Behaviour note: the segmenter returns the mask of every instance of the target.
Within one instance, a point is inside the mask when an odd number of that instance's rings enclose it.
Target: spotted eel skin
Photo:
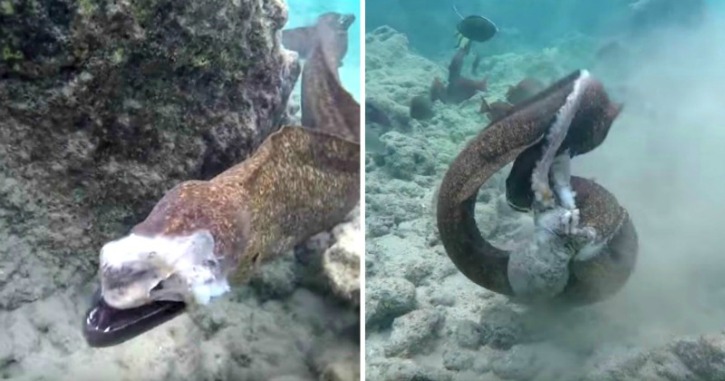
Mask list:
[[[507,274],[510,252],[494,246],[481,235],[474,218],[474,209],[478,190],[499,170],[511,162],[515,162],[507,182],[507,201],[518,210],[530,210],[536,201],[532,178],[537,164],[546,150],[547,136],[561,109],[567,105],[567,98],[574,92],[577,82],[588,72],[579,70],[563,78],[535,96],[515,107],[490,124],[467,144],[451,164],[439,189],[437,203],[437,227],[446,252],[460,272],[475,283],[494,292],[515,297]],[[580,213],[580,225],[596,232],[595,244],[602,248],[597,254],[583,260],[572,260],[569,265],[569,279],[561,292],[552,297],[550,301],[571,305],[584,305],[604,300],[619,291],[629,278],[635,266],[638,249],[637,235],[628,213],[606,189],[592,180],[571,176],[571,186],[576,194],[576,204]],[[613,122],[622,109],[621,105],[611,102],[601,83],[591,77],[577,100],[566,136],[558,145],[557,154],[569,153],[572,157],[589,152],[601,144],[605,139]]]

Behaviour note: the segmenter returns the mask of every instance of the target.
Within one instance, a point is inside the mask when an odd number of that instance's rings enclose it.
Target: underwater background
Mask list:
[[[359,1],[284,0],[171,0],[118,2],[67,0],[33,2],[9,0],[0,3],[0,380],[54,381],[65,380],[263,380],[282,381],[327,379],[350,381],[359,379],[359,302],[340,295],[321,260],[334,247],[352,257],[361,257],[360,233],[359,210],[332,232],[323,232],[306,251],[304,265],[290,252],[260,267],[249,283],[199,311],[184,315],[118,346],[90,349],[81,332],[93,293],[98,286],[98,254],[103,244],[126,235],[133,226],[144,219],[163,194],[181,181],[210,178],[251,155],[255,148],[283,122],[299,120],[299,95],[291,97],[300,63],[295,54],[281,48],[280,30],[314,24],[320,13],[333,11],[354,13],[357,19],[350,29],[349,48],[341,73],[343,86],[359,99]]]
[[[723,143],[725,136],[725,69],[725,2],[693,0],[557,0],[366,1],[366,328],[366,376],[368,380],[590,380],[725,380],[722,359],[725,355],[725,262],[720,239],[725,208],[720,192],[725,182]],[[467,143],[498,114],[577,69],[586,69],[602,83],[612,99],[625,105],[600,148],[572,160],[572,174],[593,179],[611,192],[628,212],[639,235],[639,254],[633,274],[623,288],[610,299],[580,308],[560,310],[523,307],[466,279],[452,263],[439,239],[436,218],[436,192],[451,162]],[[521,242],[532,234],[532,217],[512,210],[504,195],[508,165],[482,187],[476,199],[476,222],[484,237],[501,247]],[[454,4],[462,15],[486,16],[499,30],[489,41],[473,43],[460,72],[467,86],[457,85],[457,99],[446,98],[450,65],[456,61],[456,25],[461,19],[452,8]]]

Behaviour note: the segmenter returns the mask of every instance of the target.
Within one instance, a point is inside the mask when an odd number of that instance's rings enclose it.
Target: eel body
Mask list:
[[[507,181],[507,200],[518,210],[530,210],[535,200],[532,179],[535,167],[545,151],[546,137],[560,112],[567,104],[578,83],[589,74],[584,71],[576,71],[535,96],[517,105],[498,119],[493,121],[466,145],[449,167],[438,192],[437,213],[437,224],[442,242],[449,257],[461,272],[473,282],[494,292],[515,297],[507,273],[511,253],[496,247],[482,237],[474,218],[474,208],[479,188],[494,174],[508,164],[515,163]],[[573,176],[571,180],[582,225],[596,232],[595,244],[599,247],[597,253],[589,258],[572,260],[569,269],[569,278],[563,290],[551,299],[567,304],[579,305],[597,302],[614,294],[623,286],[634,268],[638,247],[636,232],[627,212],[607,190],[593,181]],[[558,145],[557,154],[579,155],[592,151],[604,141],[613,122],[621,110],[621,106],[610,101],[601,83],[590,78],[579,96],[566,136]],[[550,193],[545,197],[556,197]]]
[[[256,264],[272,255],[286,252],[312,235],[331,228],[344,219],[359,200],[359,146],[336,136],[313,130],[287,126],[269,136],[250,158],[208,181],[188,181],[178,185],[165,194],[146,219],[132,229],[130,233],[145,236],[184,236],[201,229],[208,230],[215,239],[214,254],[224,268],[229,270],[230,282],[242,283]]]
[[[336,67],[342,65],[342,61],[348,50],[348,30],[351,25],[356,19],[353,14],[343,14],[332,12],[328,12],[319,16],[315,25],[299,27],[285,30],[282,31],[282,44],[288,49],[295,51],[304,59],[309,59],[310,54],[314,52],[316,44],[316,39],[322,36],[334,38],[336,42],[334,46],[330,46],[327,50],[330,55],[334,58]]]
[[[338,39],[347,35],[333,33],[322,38],[315,36],[304,70],[302,88],[304,126],[285,126],[268,137],[247,160],[230,168],[209,181],[186,181],[169,190],[158,202],[144,221],[135,226],[127,236],[108,243],[102,248],[100,269],[101,289],[94,297],[83,326],[84,335],[90,346],[97,347],[116,345],[139,335],[181,314],[190,307],[208,302],[215,297],[227,292],[231,286],[245,282],[260,262],[287,251],[317,233],[330,229],[345,219],[359,201],[360,178],[359,105],[342,87],[338,79],[336,62],[342,43]]]
[[[352,141],[359,142],[360,136],[360,107],[357,101],[341,86],[337,68],[340,57],[339,49],[341,36],[339,29],[324,23],[318,23],[316,29],[318,33],[316,40],[318,42],[317,46],[324,46],[326,49],[314,49],[311,53],[303,68],[301,77],[301,96],[302,125],[340,136]],[[344,37],[347,42],[346,33]]]

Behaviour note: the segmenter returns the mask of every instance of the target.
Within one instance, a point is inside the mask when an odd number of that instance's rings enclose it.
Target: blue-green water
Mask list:
[[[356,0],[333,1],[325,0],[288,0],[289,14],[288,22],[285,28],[292,28],[314,24],[319,15],[326,12],[335,12],[355,15],[356,20],[350,27],[348,35],[349,39],[347,54],[344,59],[343,65],[340,69],[340,77],[344,87],[359,101],[360,95],[360,64],[361,60],[360,47],[360,2]]]
[[[625,27],[630,6],[635,0],[461,0],[455,1],[433,0],[401,0],[392,2],[384,0],[368,0],[366,4],[366,30],[370,31],[381,25],[387,25],[407,35],[412,47],[424,55],[432,55],[453,47],[455,43],[454,35],[456,23],[460,20],[453,8],[454,4],[464,16],[475,14],[482,15],[492,20],[500,29],[499,35],[482,49],[486,52],[495,53],[505,49],[538,48],[549,45],[554,40],[578,33],[594,37],[600,37],[620,34]],[[725,0],[704,0],[711,12],[719,12],[725,9]]]

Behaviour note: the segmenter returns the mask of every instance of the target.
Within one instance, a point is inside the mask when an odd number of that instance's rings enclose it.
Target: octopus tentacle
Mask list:
[[[531,189],[535,196],[533,201],[535,232],[526,245],[509,253],[509,261],[507,265],[507,275],[515,296],[519,301],[532,301],[540,299],[549,299],[561,293],[566,286],[570,275],[568,265],[572,257],[576,255],[578,248],[587,245],[595,238],[595,234],[583,234],[583,230],[579,228],[579,213],[573,201],[566,207],[555,199],[555,195],[549,183],[551,176],[556,178],[559,188],[568,186],[571,178],[561,165],[556,165],[562,161],[563,154],[556,155],[562,145],[569,130],[576,111],[579,107],[583,92],[588,84],[588,73],[583,72],[573,85],[573,89],[560,108],[543,141],[543,150],[531,173]]]
[[[557,114],[556,119],[548,130],[546,141],[547,146],[545,148],[540,161],[537,163],[532,175],[532,189],[535,195],[535,203],[541,203],[541,208],[553,208],[555,202],[553,192],[549,185],[549,174],[559,148],[561,147],[567,135],[576,111],[579,107],[582,98],[582,94],[589,83],[589,74],[585,70],[581,75],[574,83],[572,92],[568,95],[565,102],[559,110]]]
[[[575,209],[575,197],[576,195],[571,186],[571,180],[570,163],[571,159],[569,150],[568,149],[555,157],[551,167],[550,180],[554,188],[554,191],[562,206],[568,209]]]
[[[601,84],[583,71],[576,71],[532,98],[516,106],[506,115],[492,123],[468,143],[452,163],[441,184],[437,205],[437,223],[442,242],[448,255],[460,271],[473,282],[495,292],[515,297],[508,273],[511,253],[496,247],[482,237],[473,216],[477,191],[492,175],[509,163],[517,160],[507,182],[507,194],[518,196],[518,204],[524,209],[530,209],[535,202],[536,192],[550,191],[549,180],[550,168],[560,172],[561,168],[553,165],[557,157],[567,152],[572,156],[591,151],[602,143],[622,106],[611,102]],[[596,302],[610,296],[622,287],[633,270],[637,253],[637,235],[626,211],[606,189],[592,181],[576,177],[570,177],[571,193],[576,193],[579,210],[579,223],[596,232],[596,238],[578,241],[579,237],[569,237],[575,244],[574,260],[569,263],[566,284],[552,299],[571,304],[584,304]],[[547,138],[555,129],[557,123],[568,126],[566,133],[557,135],[553,146]],[[544,177],[543,182],[535,187],[533,177],[537,164]],[[567,191],[566,182],[554,183],[556,188],[563,192]],[[538,206],[539,214],[558,205]],[[559,115],[571,120],[561,122]],[[560,242],[563,246],[573,242]]]

